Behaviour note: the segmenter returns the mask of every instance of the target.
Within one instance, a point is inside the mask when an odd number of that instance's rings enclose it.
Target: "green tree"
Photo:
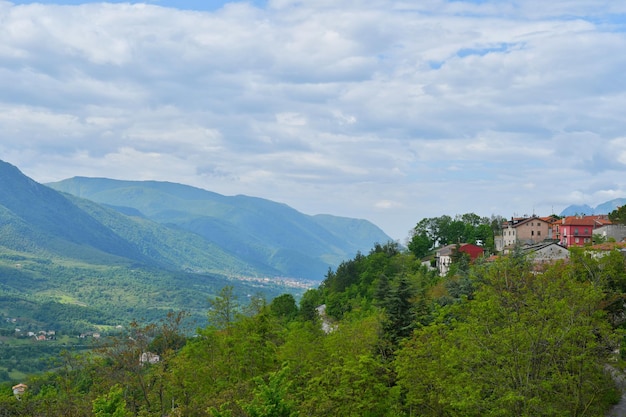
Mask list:
[[[287,379],[288,368],[284,368],[279,371],[270,373],[267,382],[262,378],[258,377],[255,380],[254,398],[252,402],[248,404],[244,404],[242,408],[247,412],[250,417],[293,417],[298,416],[292,401],[287,398],[287,394],[291,383]]]
[[[124,399],[123,388],[119,386],[115,386],[110,389],[108,394],[96,398],[93,403],[93,412],[96,417],[126,417],[130,416],[126,409],[126,403]]]
[[[378,349],[381,330],[381,316],[374,311],[370,316],[344,320],[336,330],[318,340],[311,350],[318,353],[315,362],[310,362],[311,357],[302,355],[308,364],[298,380],[301,384],[295,392],[298,408],[301,415],[328,416],[389,416],[399,401],[398,391],[393,390],[393,372],[379,360]],[[296,357],[296,364],[301,360]]]
[[[298,313],[298,308],[294,297],[290,294],[283,294],[273,299],[269,307],[271,312],[276,316],[282,318],[287,321],[294,319]]]
[[[415,325],[415,313],[413,307],[413,298],[415,295],[415,290],[409,281],[406,276],[400,276],[396,281],[392,287],[389,295],[384,303],[384,310],[386,315],[386,319],[383,326],[385,333],[393,345],[397,345],[400,341],[410,335]]]
[[[316,289],[308,289],[303,295],[300,301],[299,315],[301,319],[314,322],[318,320],[318,316],[316,308],[323,303],[322,294],[320,290]]]
[[[162,356],[171,354],[172,352],[177,351],[185,345],[187,339],[183,333],[184,329],[182,328],[184,319],[189,316],[187,312],[180,312],[176,313],[172,312],[168,312],[166,319],[161,322],[160,325],[155,327],[154,330],[155,335],[149,343],[148,347],[148,351]]]
[[[603,415],[607,404],[602,402],[611,381],[603,371],[607,353],[616,343],[603,313],[598,308],[603,297],[602,289],[589,282],[581,282],[569,273],[566,265],[557,265],[540,274],[535,273],[527,264],[512,257],[484,267],[480,274],[481,285],[475,293],[475,299],[441,308],[438,319],[431,325],[416,330],[414,337],[398,353],[397,366],[400,386],[407,391],[407,404],[420,415],[429,416],[459,415],[468,416],[500,415],[505,416]]]
[[[611,222],[618,224],[626,225],[626,205],[624,205],[614,210],[608,215]]]
[[[432,248],[433,244],[431,239],[424,230],[423,232],[413,234],[413,235],[408,245],[409,250],[414,254],[416,258],[420,259],[426,256]]]
[[[594,245],[597,244],[605,243],[607,240],[608,239],[604,236],[600,234],[594,233],[592,236],[592,242]]]
[[[218,296],[209,299],[210,309],[208,314],[209,322],[218,329],[224,329],[230,327],[240,313],[240,305],[234,292],[234,286],[224,286],[221,290]]]

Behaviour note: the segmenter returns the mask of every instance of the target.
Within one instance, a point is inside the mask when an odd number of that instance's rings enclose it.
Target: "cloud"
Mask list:
[[[39,181],[52,181],[75,175],[178,181],[227,194],[249,194],[281,201],[310,214],[322,212],[370,219],[400,240],[420,218],[473,211],[483,215],[558,211],[570,203],[600,204],[605,197],[626,194],[626,185],[622,179],[626,163],[623,110],[626,106],[626,55],[619,53],[626,48],[626,7],[618,2],[584,0],[544,2],[531,1],[370,1],[337,0],[245,2],[214,2],[214,7],[196,10],[165,0],[147,3],[22,4],[0,1],[0,155]]]

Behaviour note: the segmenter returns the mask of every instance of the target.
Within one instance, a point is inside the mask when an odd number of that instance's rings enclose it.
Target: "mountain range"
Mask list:
[[[308,216],[286,205],[259,198],[240,195],[231,197],[180,184],[151,181],[123,181],[100,178],[77,177],[45,185],[40,184],[24,175],[13,165],[0,161],[0,245],[13,250],[53,254],[84,260],[105,260],[116,263],[123,259],[169,269],[205,273],[217,273],[231,276],[282,277],[321,281],[327,270],[352,257],[359,251],[367,251],[375,245],[392,239],[369,221],[326,215]]]
[[[600,204],[594,208],[588,205],[571,205],[565,208],[560,214],[561,216],[584,215],[594,215],[607,214],[611,212],[621,206],[626,205],[626,198],[617,198]]]
[[[351,258],[358,252],[368,252],[377,244],[391,240],[384,232],[368,221],[327,215],[309,216],[283,204],[248,196],[226,196],[180,184],[150,181],[123,181],[100,178],[74,178],[47,185],[38,183],[10,164],[0,160],[0,317],[15,320],[22,329],[60,328],[70,331],[101,328],[136,319],[157,320],[170,310],[187,310],[196,322],[206,321],[207,301],[226,286],[232,286],[237,297],[244,300],[257,294],[269,300],[288,291],[297,297],[309,286],[321,281],[328,270]]]
[[[203,240],[204,245],[211,245],[219,250],[233,266],[231,272],[269,276],[277,276],[321,280],[329,267],[334,268],[342,261],[350,258],[360,251],[368,251],[374,244],[391,240],[383,231],[368,221],[325,215],[305,215],[286,205],[263,199],[241,195],[226,196],[205,190],[175,183],[150,181],[124,181],[101,178],[76,177],[47,185],[56,190],[103,205],[135,221],[153,222],[173,231],[192,233]],[[112,222],[109,227],[116,230],[117,224]]]

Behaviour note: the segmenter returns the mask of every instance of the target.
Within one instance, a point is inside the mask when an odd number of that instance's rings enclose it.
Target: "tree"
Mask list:
[[[413,309],[413,299],[415,292],[410,283],[406,277],[400,276],[396,281],[392,287],[389,295],[384,302],[384,310],[386,315],[386,319],[383,328],[387,336],[393,345],[397,345],[400,341],[410,335],[415,325],[415,313]]]
[[[618,224],[626,225],[626,205],[624,205],[614,210],[608,215],[611,222]]]
[[[595,245],[603,243],[605,243],[607,240],[606,236],[604,236],[600,234],[594,233],[592,236],[592,243]]]
[[[311,339],[310,336],[302,341],[298,340],[298,344],[307,343],[308,347],[303,354],[291,357],[290,368],[300,368],[299,375],[290,377],[290,381],[298,381],[299,386],[293,388],[301,415],[316,416],[390,416],[394,405],[399,403],[397,393],[392,387],[392,374],[386,365],[378,360],[376,350],[379,344],[379,336],[381,331],[380,314],[374,311],[370,316],[355,320],[344,321],[335,331],[321,338]],[[311,355],[314,351],[318,355],[313,362]]]
[[[161,322],[161,325],[154,328],[155,335],[148,345],[148,350],[151,352],[162,356],[171,354],[172,351],[177,351],[185,345],[186,339],[182,327],[184,319],[190,315],[185,312],[180,312],[176,313],[172,312],[168,312],[165,320]]]
[[[468,243],[476,243],[477,240],[481,240],[483,245],[492,245],[493,236],[501,227],[501,217],[492,216],[492,218],[481,217],[473,213],[468,213],[461,215],[456,215],[454,219],[447,215],[437,217],[421,219],[411,232],[411,240],[409,243],[409,248],[418,258],[424,256],[426,246],[429,250],[435,246],[444,246],[450,244],[467,242]]]
[[[303,295],[300,302],[299,316],[304,320],[316,322],[318,318],[317,310],[316,309],[322,302],[322,298],[321,291],[317,289],[308,289]]]
[[[431,249],[433,245],[433,243],[431,239],[425,231],[423,231],[418,234],[414,233],[408,245],[409,250],[414,254],[416,258],[420,259],[426,256]]]
[[[126,417],[130,415],[126,410],[126,403],[124,399],[123,389],[119,386],[115,386],[110,389],[108,394],[96,398],[93,403],[93,412],[96,417]]]
[[[234,296],[233,286],[226,286],[221,289],[220,294],[216,297],[208,299],[211,308],[208,314],[209,322],[218,329],[224,329],[229,327],[235,320],[240,311],[240,306],[235,295]]]
[[[287,321],[290,321],[296,317],[298,313],[298,308],[296,302],[294,298],[291,294],[282,294],[272,300],[269,307],[271,312],[276,316],[282,318]]]
[[[475,293],[475,299],[440,308],[437,320],[431,325],[416,330],[414,336],[396,355],[400,386],[407,391],[407,403],[418,415],[429,416],[458,415],[468,416],[501,415],[514,416],[603,415],[605,392],[612,382],[603,370],[607,353],[615,344],[611,330],[603,314],[598,308],[603,297],[602,289],[589,281],[581,282],[568,271],[569,265],[559,264],[538,275],[525,263],[512,257],[484,267],[479,273],[481,285]]]
[[[292,402],[287,399],[287,393],[291,383],[286,379],[288,368],[284,368],[279,371],[270,373],[267,383],[263,378],[257,377],[255,380],[256,386],[254,390],[254,399],[251,403],[242,405],[242,408],[247,412],[250,417],[293,417],[297,415]]]

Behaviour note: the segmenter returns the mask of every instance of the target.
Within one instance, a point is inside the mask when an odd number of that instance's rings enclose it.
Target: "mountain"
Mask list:
[[[561,212],[560,215],[561,216],[586,215],[593,215],[595,210],[594,208],[593,208],[588,205],[570,205]]]
[[[16,167],[0,161],[0,244],[18,250],[48,252],[59,254],[70,249],[84,256],[97,253],[120,256],[136,260],[145,260],[137,249],[86,213],[59,193],[32,180],[21,173]]]
[[[617,198],[619,199],[614,199],[601,204],[596,207],[593,214],[607,214],[622,206],[626,204],[626,198]]]
[[[594,208],[587,205],[571,205],[566,208],[561,212],[560,216],[568,216],[580,214],[591,215],[607,214],[621,206],[626,204],[626,198],[617,198],[600,204]]]
[[[0,161],[0,324],[0,335],[15,335],[15,327],[24,333],[54,328],[66,335],[96,331],[109,332],[131,321],[157,322],[172,311],[186,311],[190,326],[207,322],[208,300],[218,296],[223,288],[230,287],[242,306],[259,296],[268,300],[287,292],[299,298],[313,282],[323,279],[327,270],[352,257],[358,251],[369,251],[375,243],[391,240],[379,229],[367,221],[329,216],[307,216],[283,204],[246,196],[227,197],[204,190],[172,183],[148,182],[126,182],[101,179],[71,179],[52,186],[74,193],[62,192],[28,178],[13,165]]]
[[[0,160],[0,245],[7,249],[33,254],[68,258],[85,262],[94,262],[117,264],[130,262],[175,270],[189,270],[205,272],[243,274],[276,273],[277,271],[257,265],[251,265],[192,233],[158,224],[139,217],[130,217],[92,202],[61,193],[34,181],[23,174],[15,167]]]
[[[197,234],[172,224],[162,224],[149,219],[135,209],[110,207],[54,190],[27,177],[13,165],[0,161],[0,322],[4,323],[11,318],[23,330],[57,329],[69,333],[111,329],[117,325],[135,320],[156,321],[163,318],[168,312],[185,310],[196,323],[206,322],[209,305],[207,300],[219,294],[222,288],[230,286],[244,305],[248,297],[259,295],[268,300],[288,292],[298,297],[310,283],[264,279],[281,275],[281,271],[265,264],[253,261],[249,262]],[[9,330],[2,328],[0,334]]]
[[[342,261],[351,258],[359,251],[368,251],[377,243],[384,243],[392,239],[380,229],[368,221],[327,215],[308,216],[284,204],[264,199],[242,195],[228,196],[189,186],[167,182],[147,181],[125,181],[102,178],[76,177],[47,185],[51,188],[113,208],[123,213],[151,220],[170,227],[191,232],[247,263],[282,276],[321,280],[329,267],[334,268]]]

